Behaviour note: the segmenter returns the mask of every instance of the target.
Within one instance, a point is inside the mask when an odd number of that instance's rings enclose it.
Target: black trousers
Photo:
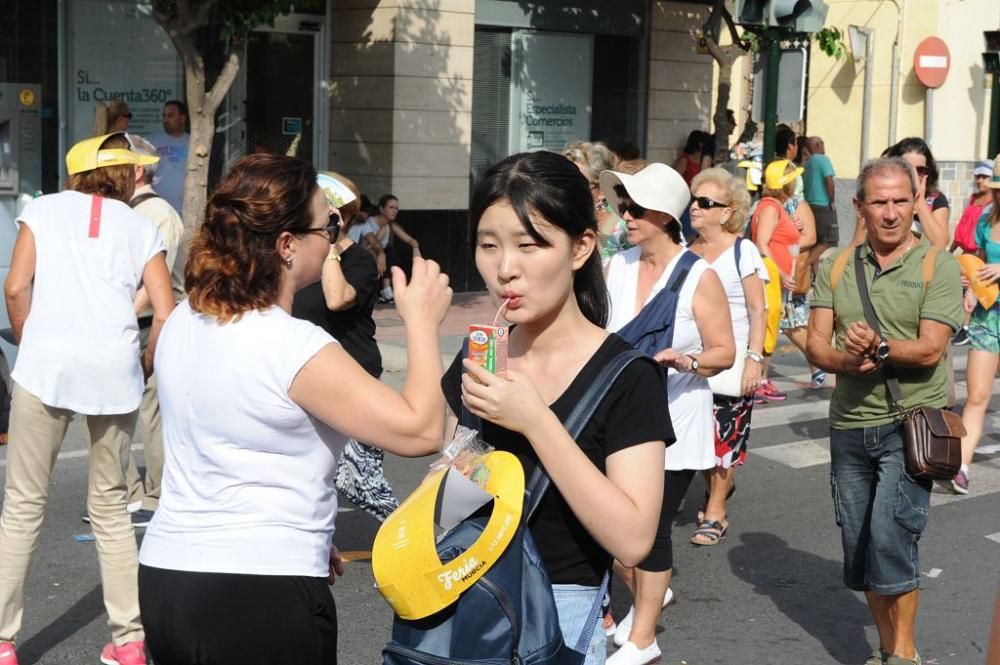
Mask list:
[[[645,560],[639,564],[638,569],[649,572],[663,572],[672,569],[673,558],[672,547],[672,524],[678,512],[681,503],[695,474],[694,470],[683,470],[677,471],[665,470],[663,500],[658,528],[651,551]]]
[[[139,566],[140,607],[148,648],[156,665],[336,665],[337,625],[335,603],[324,578],[184,572]]]

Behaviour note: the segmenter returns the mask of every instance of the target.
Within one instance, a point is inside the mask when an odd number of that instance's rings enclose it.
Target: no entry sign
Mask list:
[[[914,63],[915,73],[919,81],[925,86],[932,89],[941,87],[945,81],[950,68],[951,63],[949,50],[944,41],[937,37],[928,37],[921,41],[917,47],[914,56]]]

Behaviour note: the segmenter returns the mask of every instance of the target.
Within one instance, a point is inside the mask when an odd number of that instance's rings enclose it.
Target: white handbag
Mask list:
[[[708,378],[709,386],[713,394],[730,397],[739,397],[743,395],[742,384],[742,377],[746,359],[746,347],[737,346],[737,350],[733,365],[729,368],[713,376]]]

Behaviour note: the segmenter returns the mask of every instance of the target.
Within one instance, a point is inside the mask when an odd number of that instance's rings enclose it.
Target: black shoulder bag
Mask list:
[[[902,415],[905,465],[907,472],[915,478],[945,480],[953,478],[959,471],[961,464],[961,439],[966,433],[961,417],[947,410],[920,406],[907,410],[904,406],[901,386],[891,366],[886,363],[883,367],[883,376],[892,402]],[[862,306],[869,326],[881,337],[880,326],[870,298],[861,247],[855,249],[855,273]]]

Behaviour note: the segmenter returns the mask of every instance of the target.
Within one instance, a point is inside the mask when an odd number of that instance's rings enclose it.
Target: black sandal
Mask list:
[[[729,525],[716,520],[710,521],[703,521],[695,531],[690,540],[691,543],[698,546],[713,546],[718,544],[726,538]],[[699,540],[699,536],[703,538]]]

